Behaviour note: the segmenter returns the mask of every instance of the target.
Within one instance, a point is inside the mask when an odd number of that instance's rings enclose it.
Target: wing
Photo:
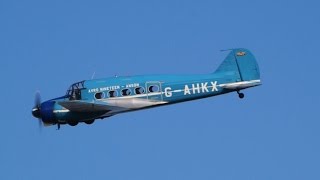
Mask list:
[[[96,102],[98,101],[93,102],[77,101],[61,101],[63,102],[58,102],[60,105],[67,109],[71,111],[78,112],[107,112],[112,111],[118,109],[118,107],[111,106],[106,104],[102,102]]]
[[[252,80],[250,81],[244,81],[231,83],[221,84],[219,86],[225,89],[236,90],[243,89],[255,86],[261,85],[260,80]]]
[[[130,110],[143,108],[151,106],[159,105],[167,103],[168,102],[160,101],[151,101],[147,99],[131,98],[123,98],[121,99],[110,99],[106,101],[90,101],[92,102],[84,101],[76,101],[78,100],[70,101],[64,101],[58,102],[60,105],[67,109],[71,111],[78,112],[111,112],[109,111],[117,112],[126,111]]]

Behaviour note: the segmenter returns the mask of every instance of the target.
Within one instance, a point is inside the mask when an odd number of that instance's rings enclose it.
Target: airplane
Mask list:
[[[121,113],[156,107],[220,95],[233,92],[237,92],[240,99],[245,98],[241,90],[261,85],[260,74],[259,68],[255,58],[249,50],[241,48],[231,49],[227,56],[217,69],[217,70],[209,74],[187,75],[151,75],[116,77],[80,81],[71,85],[64,96],[52,99],[41,103],[40,93],[36,93],[35,101],[35,105],[32,111],[32,115],[39,119],[39,123],[47,126],[56,124],[60,130],[60,125],[66,125],[75,126],[81,123],[92,124],[95,120],[107,118],[115,115]]]

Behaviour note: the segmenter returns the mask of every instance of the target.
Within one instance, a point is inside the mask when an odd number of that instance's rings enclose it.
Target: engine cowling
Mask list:
[[[41,118],[44,123],[54,123],[55,121],[54,109],[55,101],[46,101],[41,104],[40,112],[41,114]]]

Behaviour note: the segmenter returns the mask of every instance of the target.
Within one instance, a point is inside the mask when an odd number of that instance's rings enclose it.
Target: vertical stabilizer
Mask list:
[[[237,49],[232,49],[231,51],[222,63],[215,72],[216,73],[223,73],[234,72],[236,77],[239,81],[245,81],[256,80],[260,79],[260,73],[258,65],[255,58],[252,53],[248,50],[243,48],[239,48]]]

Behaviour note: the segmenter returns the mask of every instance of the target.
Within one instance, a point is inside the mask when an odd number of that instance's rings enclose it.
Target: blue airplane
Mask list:
[[[138,76],[116,77],[101,79],[87,80],[75,83],[71,85],[64,96],[46,101],[41,103],[40,93],[36,93],[35,102],[35,106],[32,110],[33,116],[39,119],[40,124],[49,125],[57,125],[60,130],[60,125],[67,124],[74,126],[81,122],[88,124],[92,124],[97,119],[103,119],[121,113],[149,108],[177,103],[209,97],[234,92],[238,93],[239,98],[244,98],[244,94],[240,91],[244,89],[261,85],[259,68],[255,58],[249,50],[241,48],[236,49],[232,49],[226,58],[214,73],[199,75],[148,75]]]

